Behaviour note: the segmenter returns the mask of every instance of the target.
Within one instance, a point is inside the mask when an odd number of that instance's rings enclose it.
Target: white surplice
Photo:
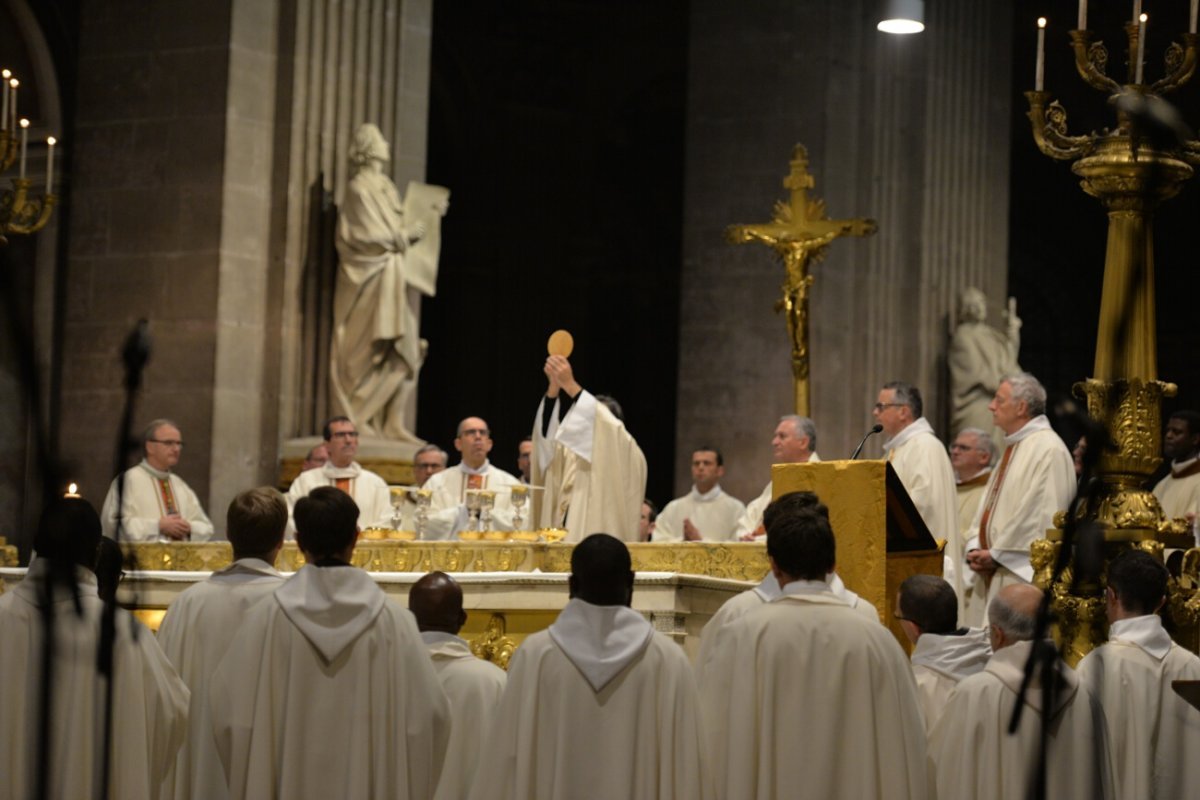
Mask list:
[[[1200,459],[1193,458],[1179,463],[1172,463],[1170,472],[1154,487],[1153,493],[1159,501],[1165,516],[1169,519],[1181,518],[1187,515],[1200,513]]]
[[[922,633],[914,647],[911,657],[911,661],[926,729],[931,730],[945,707],[945,703],[949,695],[961,680],[984,669],[992,653],[987,631],[981,628],[971,628],[960,634],[940,634]]]
[[[542,436],[544,403],[539,404],[534,424],[531,463],[533,485],[545,486],[545,491],[533,492],[534,518],[542,528],[565,528],[568,532],[565,542],[576,542],[593,533],[604,532],[626,541],[636,541],[645,489],[647,469],[644,455],[625,425],[589,392],[583,389],[560,423],[558,399],[553,402],[547,435]]]
[[[118,608],[116,626],[113,744],[109,797],[136,800],[161,797],[165,777],[186,734],[189,691],[148,630]],[[53,606],[56,632],[48,794],[52,798],[89,798],[97,795],[106,682],[97,675],[97,651],[103,602],[98,598],[95,574],[77,567],[75,571],[82,617],[77,616],[70,593],[57,587]],[[38,601],[49,563],[35,558],[25,579],[0,598],[0,742],[0,797],[21,799],[34,796],[44,627]]]
[[[423,487],[432,491],[431,503],[426,526],[426,538],[441,540],[454,538],[460,530],[466,529],[469,519],[466,503],[466,493],[470,476],[477,475],[479,484],[476,488],[495,491],[494,503],[489,530],[512,531],[513,511],[510,486],[521,485],[519,479],[486,461],[479,469],[473,469],[462,463],[431,476]],[[527,506],[525,511],[525,522],[529,520]]]
[[[151,542],[160,540],[159,520],[168,512],[161,483],[162,479],[168,482],[178,515],[191,525],[190,541],[207,541],[213,537],[214,528],[193,490],[175,473],[155,469],[143,459],[141,463],[125,472],[124,507],[122,530],[122,541]],[[101,519],[105,536],[113,538],[117,521],[117,483],[115,479],[110,485],[101,512]]]
[[[936,796],[941,799],[970,798],[974,800],[1024,800],[1031,796],[1045,695],[1037,682],[1028,689],[1018,732],[1009,736],[1008,729],[1032,643],[1020,642],[995,651],[984,670],[960,681],[930,733],[929,751],[936,782]],[[1047,797],[1063,800],[1108,800],[1113,797],[1110,759],[1101,706],[1068,667],[1058,663],[1059,688],[1053,708],[1048,748]]]
[[[246,557],[214,573],[210,579],[186,589],[169,606],[158,632],[158,642],[191,691],[187,741],[180,750],[168,781],[168,796],[180,800],[221,800],[229,796],[223,770],[214,745],[208,699],[210,677],[226,651],[248,610],[269,595],[282,584],[284,577],[265,561]]]
[[[359,508],[358,526],[362,529],[373,527],[391,527],[392,510],[389,488],[382,478],[355,462],[344,468],[336,467],[331,461],[322,466],[301,472],[292,483],[286,495],[289,509],[287,538],[294,539],[295,529],[293,515],[296,502],[320,486],[336,486],[338,479],[348,479],[350,483],[349,493]]]
[[[980,627],[986,619],[987,603],[1006,585],[1032,582],[1033,570],[1030,561],[1030,547],[1033,541],[1042,538],[1053,525],[1054,514],[1067,508],[1077,488],[1073,458],[1060,437],[1054,432],[1045,416],[1041,415],[1031,420],[1017,432],[1005,437],[1006,449],[1013,448],[1007,469],[994,468],[964,544],[964,553],[980,547],[979,530],[984,513],[991,508],[987,529],[988,549],[999,567],[988,583],[962,563],[960,568],[964,576],[965,607],[959,622],[974,627]]]
[[[727,686],[704,683],[702,692],[727,691],[727,722],[710,737],[716,750],[710,752],[719,796],[731,798],[875,798],[881,800],[926,798],[927,787],[925,736],[912,673],[904,653],[887,629],[859,614],[834,595],[824,581],[793,581],[783,586],[783,595],[729,623],[735,630],[713,669],[741,677]]]
[[[216,746],[234,798],[431,798],[441,774],[449,736],[449,705],[411,614],[386,596],[367,573],[354,567],[306,565],[262,602],[252,607],[210,682],[210,703]]]
[[[474,777],[485,738],[493,723],[506,682],[506,673],[500,667],[476,657],[465,640],[452,634],[437,632],[422,632],[421,637],[426,646],[449,702],[451,718],[451,732],[443,771],[434,800],[461,800],[466,797]]]
[[[1200,714],[1172,689],[1172,680],[1200,680],[1200,658],[1173,642],[1156,614],[1112,622],[1109,631],[1109,642],[1086,655],[1077,668],[1080,681],[1098,697],[1106,715],[1117,797],[1126,800],[1162,800],[1192,796],[1200,786]]]
[[[470,795],[473,800],[541,800],[545,798],[680,798],[702,800],[713,797],[702,754],[695,685],[691,668],[681,647],[650,627],[641,615],[624,606],[596,606],[572,598],[549,630],[530,635],[516,652],[510,664],[508,684]]]
[[[694,485],[689,494],[671,501],[656,518],[652,541],[659,542],[676,542],[684,540],[684,522],[687,518],[696,527],[704,541],[725,541],[736,540],[737,525],[745,511],[745,505],[739,500],[724,492],[718,483],[710,492],[701,493]]]
[[[771,502],[773,498],[773,482],[769,481],[759,496],[746,505],[746,509],[739,521],[736,530],[735,539],[739,539],[744,536],[756,532],[763,525],[763,516],[766,508]],[[821,459],[817,453],[813,452],[806,463],[819,463]]]

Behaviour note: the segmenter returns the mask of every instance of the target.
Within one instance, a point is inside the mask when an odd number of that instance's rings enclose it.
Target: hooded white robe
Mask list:
[[[962,635],[946,635],[923,633],[918,639],[911,656],[912,667],[918,690],[918,695],[927,732],[931,730],[945,707],[946,699],[961,680],[984,669],[992,653],[987,631],[979,628],[968,630]]]
[[[422,632],[421,637],[429,653],[450,706],[451,730],[444,768],[434,800],[461,800],[466,797],[473,780],[484,741],[495,719],[507,677],[503,669],[474,655],[466,641],[455,635],[439,632]]]
[[[345,478],[350,480],[350,494],[359,508],[358,524],[360,529],[372,527],[391,527],[392,511],[389,487],[381,477],[355,462],[344,468],[337,467],[330,461],[322,466],[301,472],[292,483],[286,495],[289,509],[287,532],[288,539],[293,539],[295,534],[293,515],[296,502],[321,485],[335,487],[338,479]]]
[[[481,476],[481,484],[478,488],[494,491],[495,495],[489,528],[493,530],[508,531],[513,529],[513,510],[509,488],[514,485],[521,485],[519,479],[485,461],[477,471],[462,463],[431,476],[423,487],[432,491],[426,527],[426,538],[442,540],[454,538],[458,532],[467,528],[469,521],[466,499],[468,476],[473,474]],[[526,506],[524,520],[529,521],[528,510]]]
[[[824,581],[792,581],[783,587],[783,596],[749,612],[730,625],[736,630],[720,655],[714,668],[741,677],[726,688],[705,682],[703,693],[727,691],[727,723],[711,737],[717,748],[711,755],[719,796],[730,798],[877,798],[926,798],[927,784],[925,739],[914,679],[903,652],[888,629],[863,617],[834,595]]]
[[[655,542],[676,542],[684,540],[684,520],[689,519],[699,532],[703,541],[735,541],[738,523],[745,511],[745,504],[725,492],[717,485],[707,493],[701,493],[694,485],[689,494],[671,501],[656,518],[655,528],[651,540]]]
[[[703,759],[694,678],[682,648],[654,630],[641,615],[624,606],[597,606],[572,598],[550,629],[527,637],[510,664],[508,684],[470,795],[471,799],[542,800],[549,798],[618,798],[700,800],[713,797]]]
[[[930,734],[929,750],[938,799],[971,798],[975,800],[1027,800],[1035,773],[1042,712],[1044,705],[1042,688],[1036,682],[1026,694],[1026,705],[1016,735],[1007,734],[1032,642],[1019,642],[996,651],[983,671],[962,680],[952,693]],[[1059,800],[1107,800],[1112,797],[1111,766],[1103,713],[1098,703],[1070,669],[1059,662],[1060,690],[1056,697],[1048,751],[1047,796]]]
[[[211,578],[184,591],[170,605],[158,631],[159,644],[191,691],[187,740],[179,752],[168,780],[168,796],[180,800],[222,800],[229,797],[223,769],[214,746],[208,698],[210,677],[226,651],[249,609],[281,585],[285,577],[263,560],[248,558],[235,561],[228,567],[213,573]]]
[[[160,797],[166,774],[186,734],[189,691],[148,630],[119,608],[116,619],[114,715],[110,792],[112,798],[137,800]],[[54,605],[56,641],[48,796],[52,798],[93,798],[100,768],[99,745],[104,715],[105,682],[97,675],[96,667],[102,606],[94,573],[77,567],[76,579],[83,616],[77,618],[71,596],[57,588]],[[33,796],[37,753],[43,626],[38,604],[48,562],[35,558],[25,579],[0,598],[0,742],[0,797],[22,799]]]
[[[959,623],[974,627],[983,626],[989,601],[1005,586],[1033,581],[1033,571],[1030,559],[1030,546],[1053,526],[1053,517],[1056,512],[1066,509],[1075,493],[1077,484],[1072,456],[1045,416],[1041,414],[1004,439],[1006,447],[1015,447],[1007,468],[1002,472],[999,465],[992,470],[985,493],[966,536],[964,554],[980,547],[979,528],[997,480],[1003,481],[996,489],[988,526],[988,548],[998,567],[989,583],[962,563],[961,570],[964,577],[965,607]]]
[[[1171,641],[1156,614],[1112,622],[1109,631],[1109,642],[1086,655],[1077,668],[1080,682],[1096,695],[1104,709],[1112,755],[1117,797],[1126,800],[1164,800],[1195,795],[1200,785],[1200,712],[1172,690],[1172,680],[1200,680],[1200,658]]]
[[[122,541],[138,542],[170,541],[165,537],[160,537],[159,520],[167,514],[159,481],[166,478],[169,482],[178,514],[191,525],[190,541],[209,541],[213,536],[214,528],[193,490],[176,473],[157,470],[143,459],[138,465],[126,471]],[[104,535],[114,538],[117,521],[117,481],[113,479],[100,512]]]
[[[541,528],[567,528],[566,542],[578,542],[592,533],[605,532],[625,541],[636,541],[645,491],[647,469],[644,455],[625,425],[589,392],[583,389],[560,423],[558,399],[553,403],[547,435],[542,435],[544,402],[539,404],[534,424],[531,463],[533,485],[546,487],[543,492],[533,492],[534,519]]]
[[[433,796],[442,768],[449,736],[449,706],[411,614],[385,595],[366,572],[350,566],[305,566],[262,602],[251,609],[209,683],[215,743],[234,798],[425,798]]]

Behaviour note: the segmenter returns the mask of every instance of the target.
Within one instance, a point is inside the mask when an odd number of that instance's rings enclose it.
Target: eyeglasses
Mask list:
[[[418,463],[414,465],[414,470],[425,471],[436,471],[443,467],[438,463],[434,463],[426,464]]]
[[[982,448],[973,447],[956,443],[951,443],[948,448],[952,452],[962,452],[976,450],[983,452]]]
[[[338,439],[358,439],[360,434],[356,431],[339,431],[337,432],[333,432],[331,438]]]
[[[462,430],[459,435],[461,437],[472,437],[479,436],[477,437],[487,438],[490,434],[489,430],[485,428],[473,428]]]
[[[880,403],[878,402],[874,404],[874,410],[877,412],[882,412],[885,408],[892,407],[897,407],[905,405],[904,403]]]
[[[148,439],[147,441],[149,442],[163,445],[167,447],[177,447],[182,448],[184,444],[181,440],[168,440]]]

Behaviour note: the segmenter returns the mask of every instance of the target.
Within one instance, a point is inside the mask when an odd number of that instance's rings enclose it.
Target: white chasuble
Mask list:
[[[375,527],[391,527],[392,510],[389,488],[382,478],[375,473],[363,468],[356,461],[341,469],[328,462],[322,466],[301,472],[292,483],[286,495],[289,509],[287,536],[289,540],[294,538],[295,528],[292,516],[296,502],[320,486],[337,486],[339,480],[349,481],[349,492],[359,509],[358,525],[360,529]]]
[[[1043,690],[1037,682],[1028,689],[1020,725],[1015,735],[1007,733],[1032,642],[1018,642],[995,652],[983,671],[962,680],[952,693],[930,734],[929,752],[936,783],[936,798],[971,798],[975,800],[1024,800],[1031,796],[1043,713],[1051,714],[1046,796],[1058,800],[1107,800],[1113,797],[1109,753],[1102,709],[1072,670],[1058,663],[1058,690],[1053,707],[1045,709]]]
[[[385,595],[368,574],[352,566],[305,566],[262,602],[251,608],[210,682],[210,704],[216,748],[227,775],[231,798],[429,798],[434,794],[442,770],[450,729],[448,703],[411,614]]]
[[[783,586],[783,596],[730,622],[730,644],[718,656],[713,668],[738,677],[727,686],[704,684],[702,692],[727,691],[727,722],[710,736],[716,750],[710,752],[719,796],[731,798],[875,798],[882,800],[927,798],[925,737],[912,673],[904,653],[886,628],[863,617],[832,593],[824,581],[793,581]]]
[[[148,800],[161,797],[166,775],[186,734],[189,691],[158,645],[153,634],[122,609],[116,609],[116,627],[113,741],[109,798]],[[87,798],[98,797],[100,738],[103,725],[106,682],[97,675],[97,650],[103,604],[97,594],[96,578],[90,571],[75,568],[82,616],[78,616],[70,593],[56,587],[54,600],[55,648],[48,798]],[[34,797],[38,746],[43,629],[39,600],[48,562],[35,558],[25,579],[0,598],[0,754],[0,797],[19,799]]]
[[[208,698],[210,677],[226,651],[249,609],[281,585],[285,578],[269,564],[258,559],[238,559],[228,567],[213,573],[211,578],[184,591],[169,606],[158,633],[159,644],[191,691],[187,739],[176,758],[168,782],[169,796],[179,800],[222,800],[229,796],[224,774],[213,740]]]
[[[176,473],[160,471],[152,467],[143,459],[141,463],[125,472],[124,509],[122,516],[122,540],[136,542],[169,541],[160,535],[159,521],[162,517],[177,515],[188,521],[191,528],[189,541],[209,541],[213,536],[214,528],[194,492]],[[117,519],[117,481],[113,479],[100,513],[104,534],[110,538],[114,538]]]
[[[1157,614],[1113,622],[1109,629],[1109,642],[1088,654],[1078,665],[1079,681],[1096,695],[1104,710],[1112,755],[1117,797],[1123,800],[1164,800],[1192,796],[1200,785],[1200,711],[1191,706],[1171,688],[1174,680],[1200,680],[1200,658],[1171,641]]]
[[[927,420],[923,416],[906,427],[896,436],[884,444],[887,459],[893,467],[933,537],[951,544],[958,540],[957,501],[953,468],[944,445],[936,436]]]
[[[427,519],[426,539],[451,539],[460,531],[467,528],[469,519],[466,503],[466,492],[468,488],[492,490],[495,494],[489,530],[512,531],[513,511],[510,486],[521,485],[519,479],[485,461],[480,469],[474,470],[462,463],[431,476],[423,487],[432,491],[431,501]],[[528,510],[526,506],[525,520],[529,521]]]
[[[636,541],[645,489],[647,468],[644,455],[632,436],[615,416],[587,390],[583,390],[559,423],[559,400],[553,403],[547,436],[542,436],[544,403],[539,404],[533,432],[532,483],[546,490],[532,492],[535,518],[541,528],[565,528],[568,532],[565,542],[576,542],[593,533],[605,532],[625,541]]]
[[[695,685],[690,665],[681,647],[652,629],[641,615],[624,606],[595,606],[573,598],[549,630],[530,635],[516,652],[510,666],[508,683],[470,794],[471,800],[543,800],[550,798],[712,799],[713,795],[702,753]]]

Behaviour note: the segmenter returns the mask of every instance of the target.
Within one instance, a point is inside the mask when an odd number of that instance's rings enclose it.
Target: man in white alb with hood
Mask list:
[[[224,768],[232,798],[336,797],[341,798],[432,797],[442,771],[450,728],[448,704],[411,614],[387,597],[367,573],[349,564],[356,543],[358,510],[347,493],[332,487],[318,487],[294,506],[297,542],[308,563],[250,611],[210,681],[210,704],[216,748]]]
[[[159,643],[191,691],[188,738],[176,758],[174,768],[168,780],[169,795],[177,800],[220,800],[229,796],[222,767],[213,743],[209,703],[209,680],[250,608],[268,596],[284,582],[284,576],[273,567],[282,545],[288,518],[288,508],[281,494],[273,487],[262,487],[241,493],[231,502],[226,515],[226,531],[233,550],[233,564],[213,573],[209,579],[184,591],[170,604],[158,632]]]
[[[446,761],[434,800],[459,800],[465,797],[473,781],[484,740],[493,723],[506,682],[506,673],[499,667],[474,655],[468,643],[458,635],[467,618],[463,605],[463,590],[452,577],[442,572],[432,572],[419,579],[409,591],[409,609],[413,614],[449,702],[452,722]]]
[[[293,511],[298,501],[319,486],[331,486],[339,489],[352,498],[359,510],[357,525],[361,529],[376,526],[388,526],[393,512],[388,486],[379,475],[362,467],[355,459],[359,444],[359,433],[354,423],[347,416],[332,417],[323,427],[323,435],[329,454],[328,461],[320,467],[301,472],[292,483],[287,493],[288,509]],[[289,519],[289,538],[295,533],[294,521]]]
[[[957,628],[957,597],[947,580],[930,575],[914,575],[903,581],[897,595],[895,616],[913,646],[911,661],[926,729],[930,730],[939,717],[949,695],[962,679],[982,670],[992,654],[987,631],[980,629]]]
[[[1160,800],[1186,797],[1200,786],[1200,712],[1172,690],[1173,680],[1200,681],[1200,658],[1172,641],[1157,613],[1166,601],[1168,573],[1162,562],[1144,551],[1131,550],[1114,559],[1108,567],[1106,597],[1110,641],[1085,656],[1076,669],[1081,683],[1095,693],[1104,709],[1112,752],[1116,796],[1123,799]]]
[[[470,795],[472,800],[566,798],[713,798],[702,753],[695,685],[690,664],[679,645],[654,630],[642,615],[630,608],[634,579],[629,552],[624,544],[608,534],[593,534],[573,549],[569,582],[571,599],[550,629],[531,635],[518,649],[510,665],[508,684]]]

